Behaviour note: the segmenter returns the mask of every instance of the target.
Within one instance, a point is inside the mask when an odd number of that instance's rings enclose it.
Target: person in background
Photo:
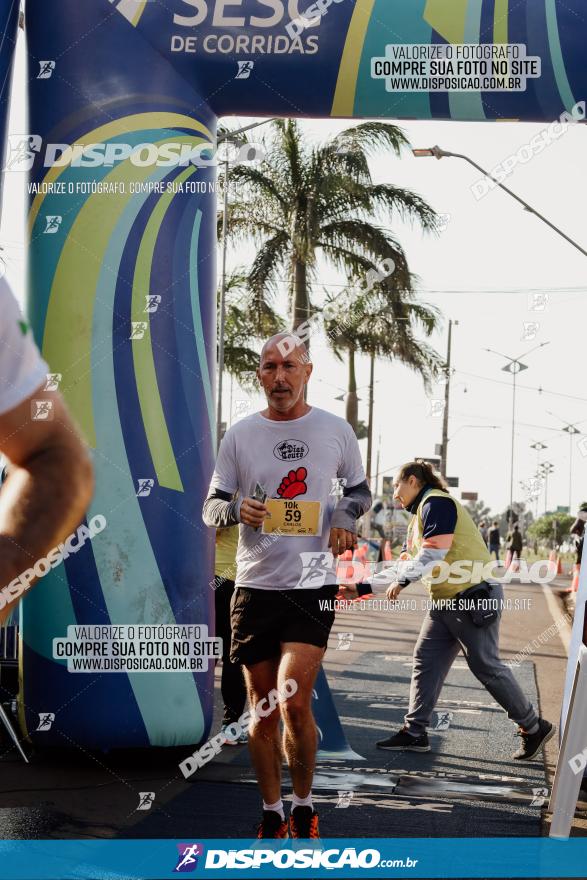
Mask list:
[[[365,540],[359,542],[353,554],[353,560],[363,566],[363,570],[367,572],[363,578],[356,585],[357,596],[355,602],[360,601],[373,596],[372,581],[372,576],[370,569],[369,550],[373,551],[376,542],[373,540],[370,542]]]
[[[577,556],[576,560],[577,564],[581,563],[585,530],[585,523],[587,520],[587,503],[580,504],[581,505],[575,521],[571,527],[570,534],[574,536]]]
[[[385,511],[385,509],[382,501],[377,501],[373,506],[371,513],[371,528],[382,538],[384,537],[383,522]]]
[[[388,538],[384,538],[380,543],[378,559],[378,563],[382,563],[391,561],[393,557],[392,547],[391,542]]]
[[[506,537],[506,543],[507,557],[506,568],[521,557],[523,546],[523,540],[517,522],[511,531],[509,531]]]
[[[236,560],[239,532],[238,525],[229,528],[217,530],[215,548],[215,594],[216,636],[222,638],[221,692],[224,706],[221,732],[226,733],[226,728],[236,722],[244,712],[247,696],[246,687],[242,665],[231,661],[230,656],[231,638],[230,605],[235,588]],[[226,736],[226,743],[229,747],[247,744],[247,734],[244,730],[236,739]]]
[[[492,527],[489,531],[489,549],[490,555],[495,554],[495,558],[499,561],[500,555],[500,533],[499,526],[497,521],[493,521]]]
[[[577,592],[578,586],[578,582],[584,542],[585,532],[585,524],[587,520],[587,503],[583,503],[580,507],[577,517],[570,530],[570,533],[575,543],[576,559],[573,569],[572,590]]]
[[[479,524],[479,530],[484,541],[487,547],[489,543],[489,529],[484,519]]]

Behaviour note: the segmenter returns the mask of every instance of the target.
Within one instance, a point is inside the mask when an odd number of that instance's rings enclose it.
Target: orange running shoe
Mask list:
[[[265,839],[269,838],[278,839],[286,839],[289,837],[288,830],[288,825],[286,821],[281,819],[280,814],[272,810],[264,810],[262,820],[257,829],[257,839]]]
[[[297,806],[292,811],[290,818],[290,833],[292,838],[297,839],[320,839],[318,813],[308,806]]]

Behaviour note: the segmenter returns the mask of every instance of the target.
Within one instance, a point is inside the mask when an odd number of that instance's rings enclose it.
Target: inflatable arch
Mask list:
[[[171,145],[213,145],[219,115],[482,120],[553,120],[587,95],[584,49],[587,26],[582,0],[245,0],[26,0],[30,111],[30,275],[28,310],[36,338],[94,452],[98,486],[86,520],[104,516],[108,526],[50,573],[22,606],[21,727],[36,742],[102,748],[196,743],[207,735],[212,713],[213,671],[189,672],[72,673],[53,653],[53,639],[65,637],[69,626],[207,624],[213,619],[212,540],[200,517],[215,454],[215,321],[216,208],[214,166],[165,164]],[[421,58],[482,58],[491,45],[508,47],[509,61],[493,73],[516,72],[514,80],[469,80],[468,92],[428,86]],[[18,3],[2,0],[2,122],[4,126]],[[40,712],[58,715],[52,729],[37,733]],[[98,145],[80,161],[74,145]],[[129,147],[156,145],[158,162],[148,147],[131,157]],[[192,185],[189,193],[166,187],[171,181]],[[472,56],[458,46],[481,45]],[[460,69],[472,78],[480,66]]]

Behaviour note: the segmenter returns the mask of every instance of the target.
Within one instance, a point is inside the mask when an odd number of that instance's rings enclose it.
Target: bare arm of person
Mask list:
[[[94,486],[93,469],[88,452],[59,394],[45,391],[42,385],[36,392],[12,409],[0,415],[0,450],[9,460],[8,477],[0,492],[0,590],[12,581],[71,533],[80,523],[91,499]],[[32,415],[33,399],[52,400],[52,420],[33,420]],[[7,605],[0,613],[0,625],[8,616],[13,606]]]

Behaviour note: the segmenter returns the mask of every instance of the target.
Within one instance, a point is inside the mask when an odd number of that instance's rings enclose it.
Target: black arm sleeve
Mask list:
[[[211,491],[204,502],[203,511],[203,521],[208,526],[218,528],[226,528],[235,525],[239,523],[240,498],[234,499],[231,494],[218,489]]]
[[[356,520],[371,508],[372,496],[366,479],[363,482],[353,487],[344,487],[343,492],[343,497],[339,499],[333,514],[331,524],[331,528],[341,528],[356,533]]]

